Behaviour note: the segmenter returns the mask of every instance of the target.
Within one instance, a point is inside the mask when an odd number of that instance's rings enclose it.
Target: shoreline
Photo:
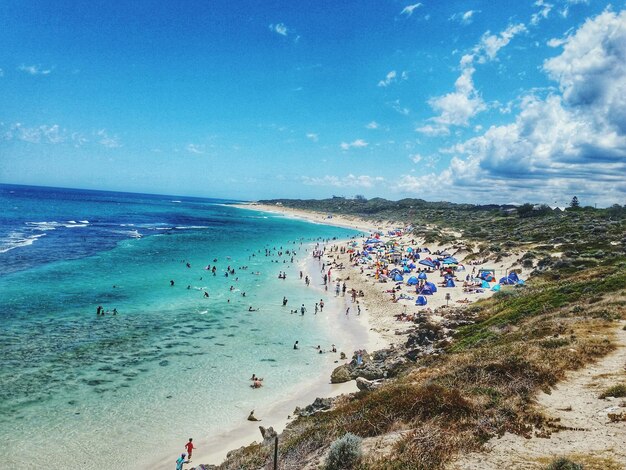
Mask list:
[[[335,297],[331,291],[324,291],[322,277],[316,266],[317,262],[312,256],[311,250],[315,245],[311,242],[306,249],[306,255],[300,261],[300,269],[311,278],[311,288],[318,290],[321,297],[327,297],[328,308],[318,315],[324,322],[323,329],[331,329],[337,335],[336,344],[343,344],[336,354],[330,353],[325,354],[326,363],[322,371],[313,378],[296,384],[288,397],[278,398],[272,402],[266,410],[255,410],[255,416],[261,421],[257,422],[248,421],[242,414],[243,422],[220,432],[208,439],[194,441],[198,448],[193,455],[193,460],[183,468],[191,468],[200,464],[208,464],[219,465],[226,457],[229,452],[262,440],[258,426],[271,427],[280,434],[294,417],[294,408],[307,406],[317,398],[329,398],[359,391],[354,380],[338,384],[330,383],[331,373],[336,367],[349,361],[355,350],[365,348],[377,349],[388,345],[383,338],[372,329],[367,314],[348,319],[350,327],[346,324],[343,314],[347,300],[341,297]],[[369,232],[369,228],[364,230],[365,224],[352,224],[352,221],[329,221],[294,215],[287,217],[324,225],[335,226]],[[164,457],[140,467],[152,470],[171,469],[176,456]],[[230,205],[242,209],[282,214],[282,213],[246,205]],[[347,243],[349,239],[327,241],[328,246],[340,243]],[[344,351],[348,359],[344,360],[339,359],[339,354]],[[337,322],[330,321],[333,316],[340,320]],[[307,315],[314,314],[310,310]],[[181,453],[185,451],[181,445]]]
[[[308,250],[301,267],[311,278],[314,288],[318,288],[321,294],[333,299],[335,314],[344,317],[345,308],[351,307],[349,315],[345,315],[350,321],[358,319],[360,335],[343,327],[337,328],[335,323],[325,321],[325,328],[334,328],[335,332],[341,332],[341,338],[354,341],[355,346],[343,349],[348,358],[344,361],[329,359],[327,366],[316,378],[299,384],[289,398],[275,401],[265,412],[256,414],[261,423],[247,421],[208,440],[196,442],[199,447],[192,461],[184,468],[191,468],[199,464],[221,464],[229,452],[262,440],[259,430],[259,425],[266,427],[272,426],[279,435],[294,417],[292,413],[296,406],[306,406],[318,397],[327,398],[358,391],[355,380],[339,384],[330,384],[331,373],[337,366],[349,361],[354,350],[365,349],[371,354],[375,350],[391,347],[405,341],[407,328],[413,324],[394,320],[397,315],[417,310],[411,302],[403,300],[392,302],[387,290],[395,283],[380,283],[375,280],[372,273],[366,273],[350,263],[347,255],[334,250],[348,246],[350,239],[328,240],[322,261],[316,261]],[[385,232],[397,226],[391,222],[377,223],[351,216],[328,216],[319,212],[256,204],[234,204],[230,207],[274,214],[311,223],[348,228],[363,232],[365,236],[375,231]],[[358,298],[363,311],[358,318],[348,295],[335,296],[333,286],[336,281],[346,282],[349,289],[364,290],[365,298]],[[434,322],[443,318],[433,313],[434,310],[447,307],[448,302],[442,293],[430,297],[427,311]],[[328,291],[324,292],[319,267],[320,262],[333,267],[333,275]],[[516,254],[499,262],[499,268],[505,271],[516,265],[516,258],[522,254]],[[458,287],[445,290],[453,295],[453,303],[465,296],[459,283]],[[160,464],[148,467],[157,470],[170,468],[173,461],[171,457],[166,461],[161,459]],[[432,251],[451,249],[437,244],[427,244]],[[479,297],[470,299],[469,303],[491,296],[493,292],[487,291]],[[399,238],[405,243],[414,238],[408,233]],[[424,245],[424,240],[416,239],[411,244]],[[335,268],[336,264],[343,264],[342,269]],[[439,273],[433,272],[433,279]]]

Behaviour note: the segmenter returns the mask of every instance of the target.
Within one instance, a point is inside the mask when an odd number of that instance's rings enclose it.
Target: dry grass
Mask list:
[[[359,468],[363,470],[440,469],[460,452],[479,449],[490,438],[509,432],[527,436],[549,430],[551,424],[536,408],[534,399],[539,390],[548,391],[570,371],[578,369],[613,351],[614,319],[626,316],[622,300],[626,277],[622,270],[603,268],[578,272],[557,281],[538,280],[536,286],[472,305],[481,321],[475,325],[461,329],[448,354],[423,359],[403,376],[373,392],[356,394],[329,412],[297,420],[281,438],[281,469],[294,469],[312,455],[322,456],[332,441],[348,432],[365,438],[379,436],[400,430],[409,430],[383,455],[367,455]],[[269,451],[260,446],[237,458],[238,464],[224,464],[220,469],[261,468],[269,462]],[[589,304],[586,295],[593,291],[596,298]]]

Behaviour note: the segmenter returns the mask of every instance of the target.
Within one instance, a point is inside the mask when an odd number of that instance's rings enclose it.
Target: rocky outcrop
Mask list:
[[[358,389],[362,391],[370,391],[374,390],[382,385],[383,381],[372,381],[365,379],[359,376],[356,380],[356,384]]]
[[[331,375],[331,383],[335,384],[336,383],[343,383],[352,380],[352,377],[349,369],[347,365],[342,365],[336,368],[335,368]]]
[[[321,398],[317,397],[313,403],[307,406],[303,409],[298,407],[294,410],[294,414],[301,416],[310,416],[319,412],[330,410],[334,402],[334,398]]]

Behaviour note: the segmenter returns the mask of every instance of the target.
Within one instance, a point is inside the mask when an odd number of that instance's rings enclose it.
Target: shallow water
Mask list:
[[[324,316],[311,314],[320,293],[298,280],[308,244],[320,239],[352,236],[355,232],[220,205],[204,200],[1,186],[0,201],[12,209],[2,215],[0,266],[0,358],[0,461],[12,468],[63,468],[68,460],[85,468],[127,468],[171,451],[174,456],[188,437],[202,438],[239,422],[242,415],[289,392],[296,382],[319,372],[324,364],[312,347],[336,342],[326,317],[335,313],[327,308]],[[263,389],[251,390],[249,378],[252,373],[265,378]],[[305,303],[309,309],[305,316],[289,314],[290,309]],[[98,304],[119,314],[95,315]],[[281,248],[297,252],[294,258],[276,255]],[[16,233],[33,242],[15,246]],[[215,277],[204,268],[209,264],[218,266]],[[234,275],[224,276],[227,265],[237,270]],[[295,352],[291,346],[297,338],[303,347]],[[283,295],[290,299],[287,308],[280,306]],[[287,271],[287,280],[278,280],[279,271]],[[249,313],[249,305],[259,310]]]

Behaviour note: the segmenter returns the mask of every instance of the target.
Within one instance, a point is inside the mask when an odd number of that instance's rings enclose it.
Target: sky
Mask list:
[[[576,195],[583,205],[626,204],[626,3],[595,0],[521,0],[513,2],[480,0],[244,1],[162,1],[104,2],[3,0],[0,4],[0,182],[9,183],[241,199],[351,197],[417,198],[476,203],[543,203],[564,206]]]

